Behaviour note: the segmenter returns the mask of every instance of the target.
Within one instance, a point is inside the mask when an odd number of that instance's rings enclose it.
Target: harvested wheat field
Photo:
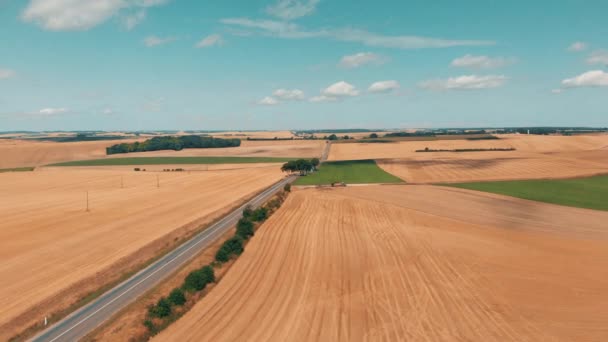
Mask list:
[[[106,155],[106,147],[116,144],[137,141],[128,139],[122,140],[79,142],[46,142],[19,140],[0,140],[0,153],[3,157],[0,161],[0,168],[8,168],[30,166],[39,166],[68,161],[107,158],[122,158],[168,156],[229,156],[306,158],[319,157],[325,145],[325,141],[303,140],[272,141],[251,141],[243,140],[241,146],[229,148],[215,148],[185,149],[181,151],[164,150],[159,151]]]
[[[137,140],[113,140],[99,141],[77,142],[62,142],[64,143],[26,140],[0,140],[0,168],[26,167],[43,165],[74,160],[91,159],[103,158],[106,154],[105,148],[115,144],[127,142],[133,142]]]
[[[271,140],[265,141],[251,141],[243,140],[240,147],[218,148],[185,149],[180,151],[173,151],[169,150],[120,154],[111,155],[110,158],[129,157],[127,158],[138,157],[175,156],[231,156],[254,157],[277,157],[300,158],[310,158],[320,156],[325,145],[325,141],[317,140],[293,140],[275,141]]]
[[[333,144],[330,155],[331,160],[352,159],[377,159],[378,165],[387,171],[411,183],[456,182],[495,180],[555,178],[577,177],[608,173],[608,135],[572,136],[553,136],[501,135],[501,140],[458,140],[414,141],[379,144]],[[418,153],[414,151],[427,148],[432,149],[510,148],[516,148],[516,151],[452,152],[440,152]]]
[[[218,285],[186,315],[158,336],[157,341],[451,341],[604,341],[608,339],[608,226],[608,213],[549,205],[465,190],[427,186],[370,186],[335,189],[310,189],[295,191],[280,210],[266,222],[247,246],[245,251]]]
[[[126,270],[154,256],[163,248],[195,230],[202,224],[208,223],[249,197],[284,177],[277,166],[262,168],[200,172],[178,172],[160,173],[107,170],[53,169],[26,173],[0,174],[0,273],[0,340],[5,340],[13,333],[50,313],[52,309],[64,307]],[[90,211],[86,212],[86,191],[89,192]],[[157,174],[160,181],[157,188]]]

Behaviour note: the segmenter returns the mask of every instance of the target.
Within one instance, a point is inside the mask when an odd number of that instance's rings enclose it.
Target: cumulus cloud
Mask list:
[[[310,102],[331,102],[350,97],[355,97],[360,95],[360,91],[356,89],[356,87],[344,81],[340,81],[331,85],[326,88],[321,90],[321,94],[319,96],[315,96],[309,99]]]
[[[386,58],[380,55],[374,53],[368,52],[362,52],[352,55],[348,55],[343,57],[338,65],[345,68],[356,68],[367,65],[372,64],[378,65],[386,62]]]
[[[508,77],[501,75],[488,75],[484,76],[470,75],[465,75],[446,79],[430,80],[420,83],[420,87],[431,90],[470,90],[496,88],[502,86],[506,81]]]
[[[273,5],[267,7],[266,12],[271,15],[279,18],[285,20],[290,20],[295,19],[312,14],[315,10],[317,5],[321,0],[310,0],[306,1],[298,0],[279,0]]]
[[[175,40],[175,38],[173,37],[158,37],[153,35],[146,37],[143,41],[145,46],[149,47],[153,47],[163,45],[171,42]]]
[[[593,65],[599,64],[608,66],[608,51],[600,50],[602,51],[596,51],[591,54],[586,60],[588,64]]]
[[[273,92],[274,97],[284,101],[302,100],[306,97],[305,96],[304,92],[298,89],[278,89]]]
[[[360,92],[352,85],[344,81],[340,81],[331,85],[323,90],[322,91],[322,95],[338,98],[345,97],[353,97],[358,96]]]
[[[258,105],[271,106],[273,106],[279,104],[279,101],[276,99],[272,97],[266,96],[268,97],[265,97],[259,101],[258,100]]]
[[[198,42],[195,46],[195,47],[199,48],[203,48],[222,45],[224,41],[223,40],[222,36],[218,34],[213,34],[204,38]]]
[[[392,36],[373,33],[368,31],[350,28],[340,29],[331,29],[309,30],[301,28],[299,25],[289,22],[272,20],[257,20],[246,18],[228,18],[219,20],[222,23],[234,27],[251,30],[246,34],[258,34],[280,38],[287,39],[324,38],[339,41],[358,43],[372,47],[378,47],[404,49],[443,48],[461,46],[481,46],[494,45],[495,41],[475,40],[458,40],[428,37],[404,35]],[[239,31],[241,35],[244,32]]]
[[[496,57],[494,58],[486,56],[476,56],[468,54],[466,55],[455,59],[451,62],[451,66],[456,67],[460,67],[476,69],[490,69],[503,67],[513,63],[515,61],[512,59],[501,57]]]
[[[575,77],[562,80],[562,86],[567,88],[578,87],[601,87],[608,86],[608,74],[602,70],[591,70]]]
[[[574,52],[578,52],[586,50],[588,46],[588,44],[584,42],[578,41],[573,43],[568,47],[568,49],[569,51]]]
[[[368,90],[371,93],[386,93],[394,91],[400,88],[400,83],[394,80],[388,80],[386,81],[381,81],[371,84]]]
[[[21,17],[25,22],[35,23],[45,29],[55,31],[86,30],[103,23],[123,10],[134,9],[144,9],[165,4],[169,0],[30,0]],[[137,24],[145,17],[145,13],[136,16],[128,21],[127,26]]]
[[[8,69],[0,69],[0,80],[4,79],[8,79],[13,77],[17,74],[12,70]]]

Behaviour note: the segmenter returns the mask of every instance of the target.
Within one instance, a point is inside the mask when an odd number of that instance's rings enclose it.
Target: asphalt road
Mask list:
[[[283,188],[286,183],[295,181],[295,176],[290,176],[277,183],[255,197],[251,200],[216,223],[209,227],[152,264],[102,295],[92,302],[76,311],[31,339],[31,341],[48,341],[52,342],[65,341],[76,341],[82,338],[126,306],[134,301],[172,274],[230,229],[236,225],[237,221],[241,218],[243,209],[249,204],[254,208],[258,207]]]

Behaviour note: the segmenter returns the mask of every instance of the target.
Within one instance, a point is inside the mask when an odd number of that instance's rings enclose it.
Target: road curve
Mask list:
[[[147,267],[102,295],[90,303],[71,314],[34,337],[29,341],[41,342],[78,341],[126,306],[150,290],[164,279],[168,277],[189,261],[202,250],[206,248],[236,224],[246,206],[250,205],[255,208],[261,205],[284,187],[284,185],[295,181],[295,176],[290,176],[278,182],[220,220]]]

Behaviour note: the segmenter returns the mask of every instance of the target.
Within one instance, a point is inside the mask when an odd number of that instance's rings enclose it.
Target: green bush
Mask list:
[[[254,227],[253,222],[246,218],[242,218],[237,222],[236,234],[245,240],[247,240],[252,236],[254,235]]]
[[[253,213],[252,207],[248,205],[248,206],[245,207],[242,214],[243,218],[250,218]]]
[[[216,253],[215,258],[216,261],[221,263],[226,262],[228,261],[230,257],[230,253],[225,249],[224,248],[220,248]]]
[[[201,269],[201,271],[202,273],[204,278],[208,284],[210,283],[214,283],[215,281],[215,276],[213,267],[209,265],[205,266]]]
[[[291,190],[291,184],[289,183],[284,186],[284,191],[286,192],[290,192]]]
[[[160,298],[156,305],[154,305],[150,306],[149,311],[150,316],[155,317],[163,318],[169,316],[171,313],[171,304],[166,298],[162,297],[163,298]]]
[[[225,262],[229,260],[232,255],[239,255],[244,251],[243,244],[243,239],[237,235],[224,242],[216,254],[215,259],[219,262]]]
[[[206,278],[201,270],[196,270],[191,272],[190,272],[186,278],[183,287],[183,289],[191,292],[203,290],[207,284]]]
[[[179,288],[175,288],[170,294],[168,298],[168,299],[173,305],[180,306],[184,305],[186,301],[186,298],[182,289]]]
[[[156,328],[154,324],[151,320],[145,320],[144,323],[144,325],[148,330],[151,334],[155,334],[156,332]]]
[[[253,212],[251,216],[252,221],[256,222],[260,222],[265,221],[268,217],[268,209],[265,207],[261,207],[253,211]]]

